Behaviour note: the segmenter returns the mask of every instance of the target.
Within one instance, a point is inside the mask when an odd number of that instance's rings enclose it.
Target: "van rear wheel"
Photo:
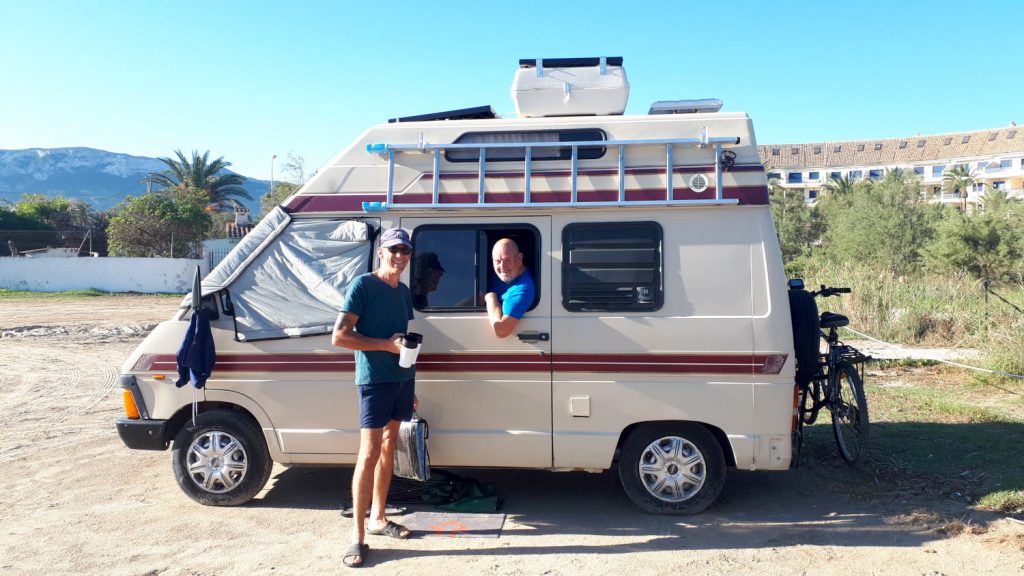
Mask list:
[[[696,514],[708,508],[718,497],[724,484],[725,474],[724,458],[721,447],[711,433],[701,425],[686,423],[653,423],[640,426],[628,435],[623,445],[618,465],[620,480],[627,495],[635,504],[646,512],[658,514]]]
[[[200,504],[216,506],[230,506],[242,504],[252,499],[264,487],[270,476],[272,462],[264,439],[258,427],[251,420],[236,412],[220,410],[198,414],[193,428],[190,421],[176,436],[172,453],[172,465],[179,487],[191,498]]]

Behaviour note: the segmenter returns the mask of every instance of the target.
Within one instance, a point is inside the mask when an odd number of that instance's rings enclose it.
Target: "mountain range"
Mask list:
[[[137,196],[147,193],[147,185],[141,181],[148,173],[165,171],[166,165],[157,159],[82,147],[48,149],[0,150],[0,205],[5,201],[16,204],[26,192],[83,200],[100,212],[119,204],[127,195]],[[244,187],[254,200],[243,201],[255,215],[260,212],[259,200],[269,189],[269,181],[247,179]]]

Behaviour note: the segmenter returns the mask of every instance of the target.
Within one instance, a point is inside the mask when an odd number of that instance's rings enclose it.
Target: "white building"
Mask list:
[[[942,192],[942,176],[946,170],[960,164],[968,166],[978,182],[968,194],[967,203],[975,205],[988,188],[1005,190],[1012,196],[1024,199],[1024,129],[1012,123],[1003,128],[949,134],[888,139],[797,144],[771,144],[759,146],[760,157],[771,173],[777,176],[782,187],[803,192],[806,202],[814,202],[832,176],[859,179],[880,178],[886,169],[899,168],[916,173],[922,180],[922,188],[933,202],[960,203],[956,192]]]

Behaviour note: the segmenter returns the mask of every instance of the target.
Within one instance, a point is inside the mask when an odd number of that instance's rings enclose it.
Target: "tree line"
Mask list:
[[[986,189],[976,210],[967,210],[966,191],[975,184],[974,176],[964,166],[945,171],[943,189],[960,193],[960,205],[933,204],[922,190],[921,179],[914,173],[900,169],[886,170],[879,179],[832,178],[824,188],[825,192],[812,207],[805,204],[803,192],[784,190],[776,177],[769,180],[772,213],[777,227],[787,270],[790,276],[810,275],[825,262],[865,265],[903,276],[927,274],[968,274],[977,279],[1013,282],[1024,285],[1024,205],[1003,190]]]
[[[98,251],[113,256],[140,257],[200,257],[202,240],[224,236],[225,223],[234,221],[234,208],[241,206],[240,200],[253,200],[243,186],[247,178],[226,171],[232,165],[221,157],[211,160],[209,150],[201,154],[194,150],[190,157],[176,149],[174,158],[158,158],[166,167],[164,171],[148,173],[142,181],[152,190],[144,194],[126,197],[121,203],[107,211],[97,211],[84,201],[31,193],[23,195],[17,203],[0,209],[0,226],[12,255],[17,251],[59,243],[69,244],[77,239],[94,238],[101,247]],[[303,158],[289,154],[284,169],[285,180],[274,183],[273,189],[261,198],[261,215],[266,213],[296,191],[306,178]]]

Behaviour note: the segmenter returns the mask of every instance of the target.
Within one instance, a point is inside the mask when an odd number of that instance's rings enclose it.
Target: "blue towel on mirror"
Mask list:
[[[205,308],[200,308],[193,313],[186,335],[176,356],[179,378],[175,385],[180,388],[190,381],[195,388],[199,389],[203,388],[215,365],[216,357],[215,348],[210,323],[211,311]]]

